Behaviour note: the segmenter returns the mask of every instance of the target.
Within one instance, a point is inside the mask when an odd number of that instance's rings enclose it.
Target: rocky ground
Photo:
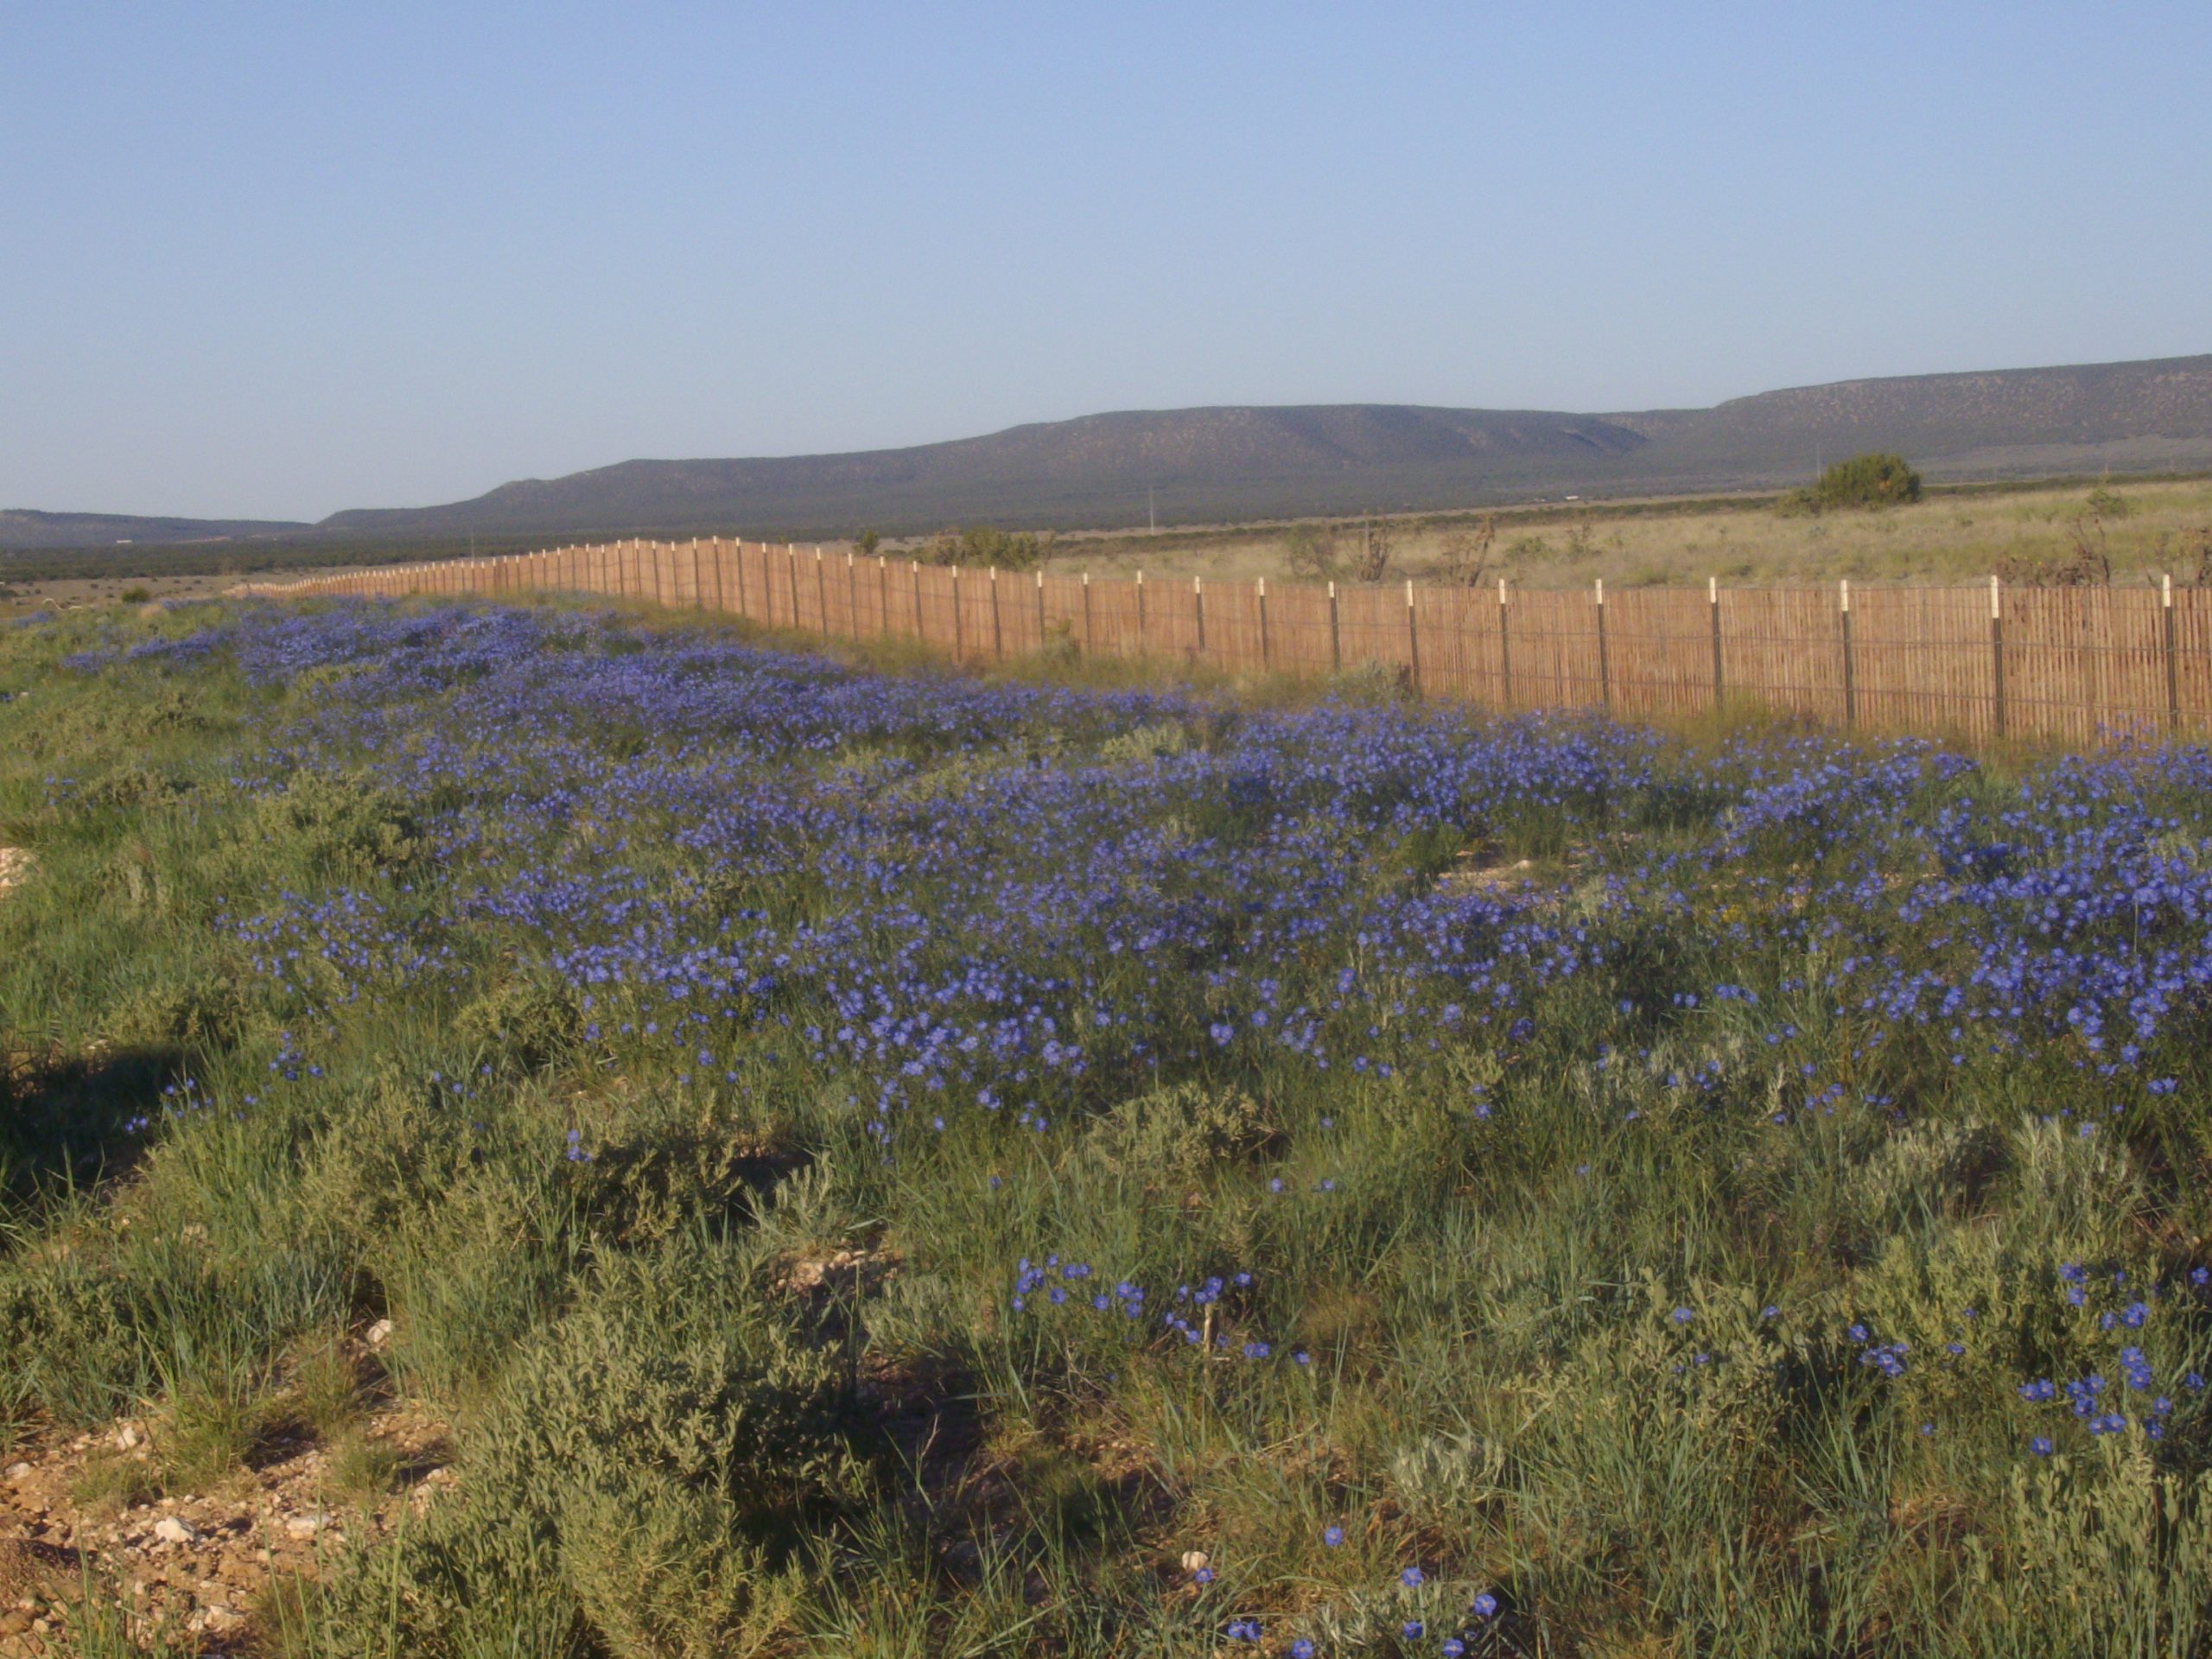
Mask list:
[[[53,1435],[21,1446],[0,1476],[0,1658],[67,1651],[60,1637],[71,1621],[121,1613],[141,1641],[162,1636],[187,1650],[212,1656],[243,1652],[254,1631],[254,1609],[272,1583],[292,1574],[315,1575],[322,1561],[351,1543],[384,1535],[397,1523],[404,1504],[423,1509],[451,1478],[444,1426],[401,1404],[373,1408],[355,1432],[390,1475],[378,1491],[346,1491],[335,1476],[332,1452],[304,1430],[271,1434],[246,1466],[206,1491],[159,1495],[158,1425],[123,1421],[96,1434]]]

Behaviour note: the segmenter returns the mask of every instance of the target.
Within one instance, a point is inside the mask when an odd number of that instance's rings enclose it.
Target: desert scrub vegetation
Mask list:
[[[1682,500],[1569,501],[1395,518],[1382,524],[1393,577],[1444,586],[1505,580],[1529,588],[1705,583],[1707,577],[1747,585],[1834,582],[1973,583],[2003,572],[2008,582],[2042,584],[2082,563],[2085,541],[2096,551],[2099,580],[2139,585],[2170,573],[2177,582],[2212,582],[2212,479],[2113,479],[2101,482],[1982,487],[1932,485],[1891,512],[1807,512],[1791,494]],[[1202,576],[1206,582],[1353,580],[1352,566],[1371,524],[1345,520],[1061,537],[1049,563],[1054,572],[1124,575],[1141,567],[1149,580]]]
[[[254,1639],[286,1656],[1169,1654],[2196,1654],[2212,1638],[2212,752],[2189,746],[1978,763],[1921,741],[1859,745],[1773,727],[1673,738],[1577,718],[1497,720],[1342,689],[1270,706],[1190,689],[883,671],[609,610],[349,603],[90,610],[0,630],[0,841],[34,856],[0,905],[0,1410],[18,1444],[136,1418],[158,1455],[86,1475],[118,1504],[226,1478],[281,1421],[330,1442],[336,1478],[374,1489],[405,1476],[357,1444],[358,1389],[393,1390],[453,1425],[453,1483],[262,1599]]]
[[[1874,509],[1907,505],[1921,499],[1923,478],[1903,456],[1889,452],[1868,452],[1830,464],[1808,485],[1785,493],[1777,505],[1777,510],[1788,514]]]

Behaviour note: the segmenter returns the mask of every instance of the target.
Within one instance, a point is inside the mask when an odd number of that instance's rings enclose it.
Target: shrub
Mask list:
[[[1291,526],[1282,537],[1286,567],[1294,577],[1317,582],[1329,580],[1338,575],[1339,566],[1334,531],[1326,524],[1302,524]]]
[[[513,1361],[478,1428],[454,1495],[383,1553],[354,1557],[336,1573],[321,1606],[328,1651],[450,1655],[474,1650],[493,1607],[502,1620],[572,1630],[596,1649],[626,1659],[753,1651],[785,1621],[801,1587],[798,1574],[773,1560],[796,1522],[861,1494],[866,1472],[844,1437],[844,1376],[836,1356],[809,1344],[740,1247],[694,1236],[640,1256],[603,1262],[579,1305]]]
[[[1268,1109],[1238,1090],[1213,1090],[1198,1083],[1171,1084],[1125,1101],[1100,1120],[1086,1139],[1086,1153],[1105,1169],[1151,1183],[1182,1185],[1198,1182],[1219,1167],[1250,1159],[1277,1139],[1280,1132]]]
[[[126,1047],[167,1048],[182,1046],[226,1046],[236,1041],[251,1014],[252,1000],[247,989],[227,976],[168,976],[140,986],[119,998],[105,1019],[111,1039]]]
[[[991,567],[1011,570],[1030,570],[1043,563],[1052,555],[1053,537],[1030,531],[1008,531],[991,525],[949,529],[925,545],[917,556],[922,563],[940,566]]]
[[[308,772],[296,774],[282,791],[264,798],[257,804],[250,834],[256,842],[292,848],[309,868],[320,873],[353,874],[402,869],[426,856],[429,849],[408,803],[398,792],[357,779]]]
[[[85,786],[76,796],[74,804],[86,810],[118,809],[162,804],[188,791],[188,785],[140,766],[124,765]]]
[[[524,1066],[540,1066],[563,1052],[580,1032],[583,1021],[574,995],[556,984],[518,978],[504,982],[461,1007],[454,1019],[456,1035]]]
[[[1828,466],[1810,486],[1786,495],[1780,505],[1783,512],[1816,512],[1832,509],[1872,508],[1918,501],[1922,493],[1923,478],[1901,455],[1888,452],[1868,452]]]

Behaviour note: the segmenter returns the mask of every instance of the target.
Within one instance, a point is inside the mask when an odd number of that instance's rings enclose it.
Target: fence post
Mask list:
[[[954,643],[956,664],[964,657],[964,623],[959,584],[960,567],[956,563],[950,567],[952,592],[955,639]]]
[[[1990,579],[1990,631],[1993,655],[1993,710],[1994,733],[2001,737],[2006,734],[2005,684],[1999,577],[1993,574]]]
[[[724,569],[724,558],[721,550],[721,538],[715,537],[713,541],[713,563],[714,566],[715,608],[718,613],[727,614],[728,610],[727,601]]]
[[[1845,721],[1847,727],[1856,727],[1856,699],[1849,586],[1847,577],[1839,582],[1840,639]]]
[[[858,618],[856,559],[855,551],[849,547],[847,556],[847,566],[848,637],[855,639],[862,637]]]
[[[1194,614],[1196,638],[1195,660],[1203,661],[1206,649],[1202,584],[1202,579],[1193,576]]]
[[[2177,636],[2173,605],[2171,573],[2165,573],[2162,580],[2163,639],[2167,698],[2167,724],[2170,731],[2177,729],[2179,716]]]
[[[1512,706],[1511,688],[1510,641],[1509,621],[1508,586],[1506,579],[1500,576],[1497,584],[1499,642],[1500,649],[1500,707],[1509,711]]]
[[[1086,569],[1082,575],[1082,601],[1085,656],[1095,655],[1095,635],[1093,625],[1092,601],[1090,573]]]
[[[995,565],[988,568],[988,576],[991,617],[993,657],[995,660],[1002,660],[1004,657],[1000,586],[998,582]]]
[[[1135,599],[1139,657],[1147,654],[1146,613],[1142,569],[1135,571]]]
[[[735,565],[738,613],[750,620],[750,613],[746,574],[745,543],[741,537],[737,538],[735,549]]]
[[[912,562],[912,584],[914,625],[914,637],[918,643],[925,639],[920,571],[918,560]]]
[[[1046,645],[1046,607],[1044,584],[1046,573],[1040,566],[1035,573],[1035,594],[1039,650],[1041,654]]]
[[[1267,618],[1266,588],[1264,577],[1259,577],[1255,583],[1260,652],[1263,673],[1268,671],[1270,664],[1269,641]]]
[[[830,627],[826,602],[826,575],[820,546],[817,543],[813,549],[817,580],[818,618],[821,635],[826,641],[830,636]]]
[[[699,540],[694,537],[690,544],[694,591],[694,609],[705,609],[705,599]]]
[[[1708,577],[1709,613],[1713,706],[1716,712],[1721,709],[1725,698],[1723,640],[1717,575]]]
[[[1415,694],[1419,695],[1422,689],[1418,635],[1416,625],[1414,587],[1411,579],[1405,582],[1406,625],[1408,645],[1410,684]]]
[[[1341,672],[1342,664],[1338,588],[1334,580],[1328,582],[1328,617],[1332,672]]]
[[[887,572],[887,556],[880,555],[878,590],[879,609],[879,623],[878,632],[880,637],[888,638]]]
[[[1612,708],[1606,630],[1603,579],[1599,577],[1595,582],[1595,606],[1596,635],[1602,708],[1609,716]]]
[[[795,544],[786,543],[786,549],[791,609],[791,626],[795,632],[799,626],[798,575]]]

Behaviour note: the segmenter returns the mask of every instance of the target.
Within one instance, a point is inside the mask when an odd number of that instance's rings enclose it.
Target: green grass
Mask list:
[[[401,1460],[362,1429],[371,1401],[397,1392],[453,1423],[458,1481],[400,1531],[264,1599],[264,1649],[292,1656],[1211,1654],[1230,1618],[1263,1618],[1266,1652],[1432,1653],[1478,1592],[1502,1600],[1474,1651],[1574,1655],[2201,1654],[2212,1636],[2212,1476],[2202,1408],[2185,1400],[2169,1444],[2116,1436],[2027,1459],[2019,1381],[2111,1365],[2109,1341],[2058,1300],[2059,1261],[2173,1284],[2212,1237],[2205,1069],[2190,1003],[2159,1055],[2185,1085],[2094,1141],[2045,1120],[2103,1100],[2065,1038],[1995,1057],[1916,1028],[1887,1039],[1816,989],[1842,955],[1800,903],[1834,868],[1818,829],[1788,821],[1714,868],[1696,857],[1737,828],[1739,742],[1777,765],[1803,734],[1711,730],[1669,748],[1649,779],[1602,799],[1535,798],[1451,823],[1296,822],[1356,889],[1414,893],[1527,857],[1552,922],[1606,943],[1602,964],[1533,992],[1531,1035],[1441,1037],[1391,1075],[1198,1044],[1215,958],[1086,957],[1078,929],[1041,974],[1088,973],[1100,1007],[1166,976],[1186,988],[1188,1031],[1154,1030],[1159,1073],[1052,1105],[1049,1132],[971,1108],[885,1157],[852,1100],[868,1079],[804,1035],[834,1010],[787,1003],[727,1041],[728,1085],[638,1033],[660,1002],[582,1007],[519,924],[460,910],[461,895],[521,868],[594,869],[620,834],[640,891],[747,928],[873,925],[830,876],[775,845],[698,852],[664,805],[581,828],[550,858],[512,802],[636,760],[673,789],[712,772],[721,751],[601,710],[575,736],[574,775],[469,723],[468,679],[391,702],[399,724],[342,755],[307,731],[353,708],[350,668],[254,685],[230,657],[66,671],[69,653],[184,637],[235,612],[88,613],[1,634],[0,757],[0,842],[36,850],[36,876],[1,901],[0,1405],[16,1435],[147,1418],[154,1462],[101,1459],[81,1497],[119,1503],[233,1480],[277,1426],[304,1427],[331,1452],[333,1491],[365,1503],[392,1490]],[[971,836],[923,896],[944,903],[988,859],[1046,878],[1083,854],[963,810],[1089,767],[1191,864],[1276,820],[1228,785],[1166,788],[1179,764],[1224,752],[1259,714],[1335,694],[1387,709],[1389,686],[1210,681],[1196,702],[1094,732],[1057,713],[973,739],[902,734],[748,760],[796,798],[876,788],[887,817]],[[1154,1290],[1250,1264],[1258,1283],[1217,1305],[1222,1357],[1118,1319],[1008,1308],[1014,1262],[1052,1251]],[[1913,791],[1852,831],[1853,855],[1898,880],[1945,814],[2027,814],[2049,772],[2027,755]],[[358,936],[334,919],[282,979],[238,924],[266,911],[353,899],[436,951],[432,968],[346,967]],[[1328,939],[1281,971],[1373,1007],[1379,1053],[1410,1019],[1365,948]],[[1159,693],[1158,665],[1014,664],[993,683]],[[1891,1103],[1770,1129],[1803,1065]],[[633,637],[563,644],[599,669],[732,633],[654,617]],[[2183,1293],[2159,1305],[2160,1365],[2205,1364],[2212,1325]],[[2155,809],[2190,869],[2212,834],[2212,800],[2177,783]],[[1853,1320],[1919,1356],[1894,1383],[1859,1363]],[[77,1652],[151,1652],[87,1611]],[[840,652],[869,672],[934,672],[891,646]],[[1761,1001],[1668,1004],[1674,989],[1754,986]],[[1669,1082],[1708,1065],[1727,1081],[1701,1097]],[[388,1316],[391,1341],[365,1359],[358,1333]],[[423,759],[419,785],[369,770]]]

